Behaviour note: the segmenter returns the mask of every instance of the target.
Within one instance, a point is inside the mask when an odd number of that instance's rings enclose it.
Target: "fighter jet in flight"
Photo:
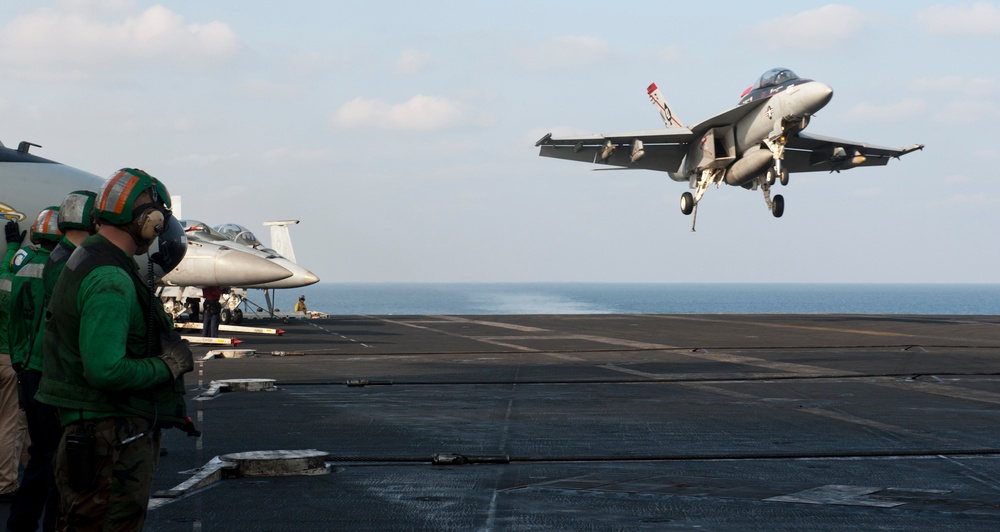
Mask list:
[[[666,129],[603,135],[597,134],[578,137],[553,137],[550,132],[537,142],[541,156],[574,160],[618,167],[665,171],[675,181],[686,181],[694,191],[681,194],[680,207],[683,214],[697,216],[697,207],[709,186],[725,184],[763,191],[765,202],[774,217],[781,217],[784,211],[784,198],[780,195],[771,196],[771,187],[777,182],[788,185],[789,173],[819,171],[837,172],[855,167],[886,165],[889,160],[923,148],[923,144],[897,149],[803,133],[811,117],[832,99],[833,89],[821,82],[801,78],[789,69],[776,68],[766,72],[743,93],[737,106],[691,127],[682,125],[654,83],[647,88],[647,94],[660,113]]]

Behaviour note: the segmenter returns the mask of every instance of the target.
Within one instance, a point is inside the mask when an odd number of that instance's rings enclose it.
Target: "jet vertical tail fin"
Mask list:
[[[271,248],[283,257],[294,263],[297,262],[295,256],[288,228],[289,225],[299,224],[299,220],[282,220],[280,221],[272,221],[264,222],[264,226],[270,226],[270,234]]]
[[[667,129],[673,128],[684,127],[677,118],[654,82],[647,87],[647,93],[651,101],[657,107]]]

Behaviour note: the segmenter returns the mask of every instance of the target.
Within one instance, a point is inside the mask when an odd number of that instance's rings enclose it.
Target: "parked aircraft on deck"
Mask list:
[[[0,216],[5,220],[16,220],[22,223],[22,229],[27,229],[30,222],[40,210],[50,205],[57,205],[73,190],[98,190],[105,179],[93,174],[31,154],[29,150],[37,144],[22,142],[15,151],[0,144]],[[293,275],[288,270],[266,259],[244,251],[241,247],[227,244],[189,241],[185,257],[175,269],[158,280],[161,288],[178,285],[191,286],[228,286],[257,285],[280,280]],[[145,271],[145,256],[137,257],[141,271]],[[170,298],[161,294],[170,309]],[[172,222],[181,230],[176,218],[171,217]]]
[[[666,129],[610,134],[598,134],[575,137],[553,137],[550,132],[536,143],[540,156],[560,158],[620,167],[666,171],[674,181],[686,181],[695,192],[685,192],[681,197],[680,205],[683,215],[697,214],[697,206],[709,186],[724,184],[762,190],[767,207],[775,217],[782,217],[785,202],[781,195],[770,196],[771,187],[777,182],[788,185],[789,173],[819,171],[837,172],[855,167],[886,165],[889,160],[923,148],[923,144],[897,149],[803,133],[813,115],[831,101],[833,89],[821,82],[801,78],[789,69],[776,68],[766,72],[743,93],[737,106],[689,128],[682,125],[654,83],[647,88],[647,94],[660,113]]]

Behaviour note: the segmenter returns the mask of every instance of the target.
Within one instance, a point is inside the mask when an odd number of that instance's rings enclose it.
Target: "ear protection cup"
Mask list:
[[[136,223],[139,229],[140,237],[145,240],[150,241],[160,235],[164,231],[165,218],[163,213],[159,209],[151,208],[144,211],[137,219]]]

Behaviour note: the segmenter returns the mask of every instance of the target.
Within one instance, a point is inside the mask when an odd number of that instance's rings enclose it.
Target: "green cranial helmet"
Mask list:
[[[40,211],[31,227],[31,241],[37,244],[43,241],[58,242],[62,239],[63,235],[58,226],[57,219],[60,207],[51,206]]]
[[[71,193],[66,197],[59,208],[58,221],[58,229],[64,232],[69,229],[75,229],[93,232],[95,227],[95,221],[94,210],[96,195],[93,191],[79,190]]]
[[[98,192],[95,213],[98,219],[113,225],[126,225],[133,221],[143,209],[140,208],[148,203],[139,205],[135,202],[143,192],[148,192],[154,205],[168,212],[171,206],[169,193],[162,183],[142,170],[129,168],[123,168],[107,179]]]

